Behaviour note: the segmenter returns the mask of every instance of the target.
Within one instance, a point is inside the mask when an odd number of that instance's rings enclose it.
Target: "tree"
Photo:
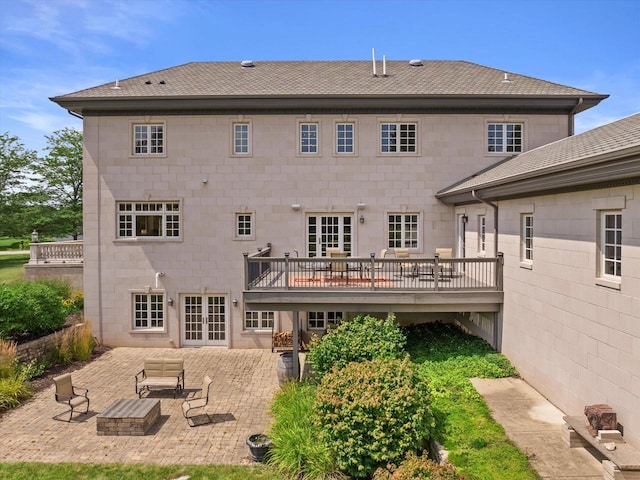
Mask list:
[[[0,235],[11,236],[26,236],[30,231],[30,226],[23,223],[21,219],[29,201],[29,196],[25,192],[29,169],[37,161],[37,155],[35,151],[26,149],[17,136],[10,135],[8,131],[0,135]]]
[[[54,236],[72,235],[75,240],[82,231],[82,156],[83,152],[82,141],[82,133],[70,128],[66,128],[55,132],[50,136],[46,136],[48,146],[44,149],[49,153],[44,157],[39,159],[35,162],[33,170],[38,175],[39,189],[39,198],[35,202],[40,205],[38,221],[34,220],[40,232]]]

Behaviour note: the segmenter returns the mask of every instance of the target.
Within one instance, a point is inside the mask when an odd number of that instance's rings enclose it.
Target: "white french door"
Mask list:
[[[326,256],[326,248],[339,248],[341,252],[352,253],[353,230],[353,215],[312,215],[307,218],[307,245],[309,257]]]
[[[186,346],[223,346],[227,345],[227,300],[225,296],[211,295],[184,295],[183,300],[183,344]]]

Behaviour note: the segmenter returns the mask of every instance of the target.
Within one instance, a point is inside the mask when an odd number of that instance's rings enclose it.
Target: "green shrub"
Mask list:
[[[24,378],[22,375],[15,375],[9,378],[0,378],[0,412],[16,407],[22,401],[31,395],[31,391],[29,383]]]
[[[390,315],[385,321],[369,316],[358,316],[352,320],[343,322],[335,329],[330,331],[319,340],[312,342],[307,358],[312,366],[315,373],[319,379],[335,366],[339,369],[354,361],[360,362],[377,358],[401,358],[405,356],[404,349],[406,339],[394,317]]]
[[[425,457],[419,457],[414,454],[410,454],[397,468],[392,467],[385,469],[378,469],[373,476],[373,480],[461,480],[466,479],[466,476],[457,474],[455,470],[452,466],[441,465]]]
[[[56,289],[43,283],[35,282],[17,282],[7,285],[0,285],[0,338],[16,338],[46,335],[64,326],[67,309],[63,304],[63,298]]]
[[[323,378],[317,393],[316,404],[324,442],[332,448],[338,465],[342,470],[355,477],[365,477],[372,474],[378,467],[399,464],[408,452],[422,451],[434,427],[427,387],[407,356],[404,360],[392,359],[375,359],[359,363],[353,362],[341,370],[335,369]]]
[[[268,435],[272,442],[267,461],[282,477],[311,480],[334,479],[343,477],[338,470],[335,460],[330,450],[320,439],[319,425],[313,421],[315,416],[314,404],[317,386],[310,384],[301,384],[293,382],[289,382],[276,394],[271,405],[271,410],[274,420],[270,428]]]

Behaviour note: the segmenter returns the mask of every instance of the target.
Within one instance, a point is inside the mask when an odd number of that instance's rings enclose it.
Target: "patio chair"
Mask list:
[[[453,258],[453,248],[436,248],[436,254],[438,255],[440,260],[448,260]],[[445,277],[449,278],[453,277],[454,270],[452,262],[445,262],[441,267],[441,271]]]
[[[344,278],[345,272],[347,275],[347,283],[348,281],[348,262],[331,262],[329,265],[329,269],[328,273],[331,279],[333,279],[333,273],[340,273],[340,278]],[[333,251],[329,253],[331,258],[347,258],[347,253],[345,252]]]
[[[86,403],[86,408],[84,412],[80,412],[85,414],[88,412],[90,402],[88,396],[88,389],[73,386],[71,374],[65,374],[53,378],[56,387],[55,396],[56,402],[64,404],[70,409],[54,416],[54,419],[68,412],[70,413],[68,422],[71,421],[75,409]]]
[[[202,388],[198,396],[196,397],[186,399],[182,404],[182,412],[190,427],[207,423],[211,423],[211,419],[206,413],[202,414],[194,414],[193,411],[205,407],[208,403],[212,381],[210,377],[206,375],[203,380]],[[206,422],[195,423],[193,418],[206,415],[207,420]]]
[[[400,266],[400,276],[405,275],[405,271],[407,268],[409,272],[406,276],[414,277],[417,276],[416,269],[416,265],[409,263],[400,263],[399,268]],[[410,257],[409,252],[409,248],[394,248],[394,254],[396,258],[401,259],[409,259]]]

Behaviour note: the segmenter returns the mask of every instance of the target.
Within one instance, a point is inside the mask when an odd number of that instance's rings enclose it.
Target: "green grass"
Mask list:
[[[51,480],[66,480],[70,479],[79,480],[135,480],[139,479],[168,480],[187,475],[193,480],[275,480],[279,478],[267,468],[261,467],[217,466],[210,465],[198,466],[190,465],[186,466],[174,465],[165,466],[143,465],[138,464],[126,465],[114,463],[108,464],[83,464],[67,463],[55,464],[33,463],[5,463],[0,465],[0,479],[23,480],[32,480],[36,478]]]
[[[505,357],[497,353],[483,340],[463,333],[451,326],[439,324],[426,324],[409,329],[407,348],[414,362],[420,364],[421,372],[428,381],[432,395],[432,406],[436,420],[435,436],[449,452],[449,460],[457,467],[459,472],[467,475],[470,480],[532,480],[540,478],[528,462],[526,455],[511,443],[501,426],[492,419],[489,408],[470,382],[469,378],[501,378],[518,374]]]
[[[0,237],[0,251],[13,250],[19,250],[23,249],[28,250],[29,248],[30,239],[22,239],[23,243],[21,246],[21,239],[12,238],[6,237]]]
[[[24,279],[24,264],[28,263],[30,256],[29,254],[6,254],[4,255],[0,254],[0,284],[5,284],[10,283]]]

